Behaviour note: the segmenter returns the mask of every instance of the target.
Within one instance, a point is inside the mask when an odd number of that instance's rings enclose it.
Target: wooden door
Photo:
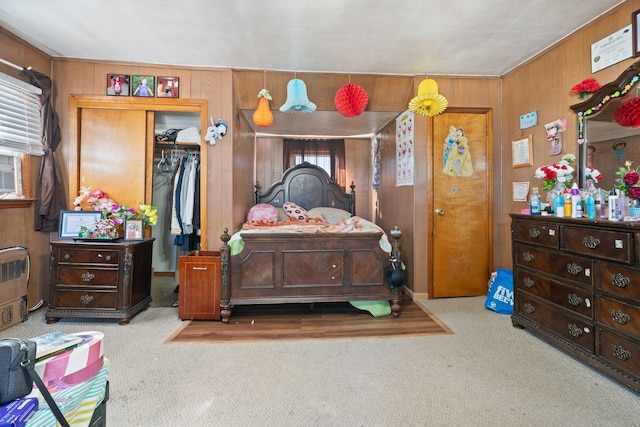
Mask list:
[[[491,265],[491,241],[490,163],[490,113],[485,112],[446,113],[436,116],[433,120],[432,192],[431,215],[432,227],[431,254],[432,276],[430,293],[434,298],[443,297],[474,296],[486,294]]]
[[[145,202],[146,180],[146,110],[129,110],[84,108],[81,113],[80,124],[80,133],[82,141],[79,151],[79,186],[103,190],[118,203],[137,208],[138,204]]]

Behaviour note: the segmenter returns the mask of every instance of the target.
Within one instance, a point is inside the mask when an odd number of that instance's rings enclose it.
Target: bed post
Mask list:
[[[402,235],[402,233],[397,224],[390,232],[391,236],[393,240],[390,260],[393,268],[397,268],[402,269],[402,263],[400,255],[401,254],[400,250],[399,241]],[[402,296],[401,288],[404,283],[395,284],[395,282],[392,286],[392,295],[391,308],[393,317],[399,317],[400,313],[400,304]]]
[[[351,190],[349,194],[349,209],[353,217],[356,213],[355,199],[356,201],[355,192],[355,184],[353,180],[350,186]]]
[[[221,257],[221,263],[220,267],[221,271],[221,292],[220,309],[221,319],[223,323],[228,323],[231,312],[230,303],[230,247],[228,243],[231,237],[228,233],[228,229],[224,228],[223,233],[219,238],[224,242],[220,249]]]

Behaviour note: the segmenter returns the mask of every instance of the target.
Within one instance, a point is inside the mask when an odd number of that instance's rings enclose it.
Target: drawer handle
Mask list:
[[[568,324],[568,333],[574,337],[576,338],[580,337],[583,333],[583,330],[578,327],[577,325],[573,324]]]
[[[575,294],[568,294],[568,302],[572,305],[577,307],[578,306],[583,302],[583,299]]]
[[[206,267],[192,267],[193,270],[207,271],[209,269]]]
[[[567,264],[567,272],[575,276],[579,275],[582,271],[582,267],[574,263],[570,263],[572,264]]]
[[[623,325],[630,321],[631,319],[630,315],[625,313],[620,310],[611,309],[610,312],[613,321],[619,324]]]
[[[533,287],[535,283],[534,280],[528,277],[525,277],[523,280],[523,285],[528,288],[532,288]]]
[[[86,272],[81,275],[82,279],[84,282],[88,282],[92,281],[95,277],[95,274],[94,274],[90,272]]]
[[[94,299],[93,296],[89,295],[82,295],[80,298],[81,303],[85,305],[90,304],[93,300]]]
[[[532,253],[528,252],[524,252],[523,255],[523,257],[524,261],[529,262],[531,262],[535,257]]]
[[[536,228],[533,228],[529,229],[529,236],[534,239],[538,238],[541,234],[540,230]]]
[[[529,314],[533,314],[535,311],[535,307],[532,305],[528,303],[525,303],[524,306],[524,310]]]
[[[600,244],[600,240],[599,239],[592,236],[588,236],[583,239],[583,242],[586,247],[591,249],[595,249]]]
[[[67,253],[64,255],[64,259],[67,260],[69,260],[71,257],[71,255]]]
[[[626,277],[619,273],[615,274],[611,274],[611,281],[612,285],[613,285],[620,288],[625,288],[630,282],[630,278]]]
[[[105,257],[106,261],[111,261],[112,257],[111,255],[108,255]],[[102,258],[103,256],[102,254],[98,253],[97,256],[98,258]]]
[[[613,355],[623,361],[625,361],[631,357],[631,352],[628,352],[630,351],[624,349],[621,345],[617,345],[613,344],[612,347],[613,351]]]

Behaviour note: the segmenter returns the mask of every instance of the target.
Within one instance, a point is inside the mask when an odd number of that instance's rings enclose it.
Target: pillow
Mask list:
[[[346,219],[351,218],[351,214],[347,211],[340,209],[328,207],[316,207],[311,209],[307,213],[307,217],[317,218],[321,218],[328,222],[333,224],[337,223],[341,219]]]
[[[289,217],[285,210],[281,207],[277,207],[278,215],[278,222],[288,219]]]
[[[303,220],[307,218],[307,211],[303,208],[291,202],[284,202],[283,207],[288,216],[299,220]]]
[[[273,206],[268,204],[257,204],[252,207],[249,212],[247,216],[247,221],[253,221],[270,223],[273,222],[278,222],[278,213],[277,209]]]

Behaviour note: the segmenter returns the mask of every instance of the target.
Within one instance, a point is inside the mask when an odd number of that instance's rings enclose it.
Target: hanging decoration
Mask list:
[[[279,110],[284,113],[310,113],[316,110],[316,105],[308,99],[306,84],[300,79],[294,78],[287,83],[287,98],[285,103],[281,106]]]
[[[364,110],[368,104],[369,96],[365,89],[358,85],[353,83],[349,83],[342,86],[336,93],[334,101],[337,111],[345,117],[354,117],[360,115]]]
[[[217,140],[221,140],[227,134],[228,124],[224,120],[220,119],[214,123],[213,119],[214,118],[210,117],[210,123],[212,125],[208,127],[206,132],[205,139],[207,141],[212,145],[216,144]]]
[[[418,91],[418,95],[409,102],[408,108],[412,111],[424,116],[432,117],[441,113],[448,107],[448,101],[444,96],[438,93],[438,86],[436,81],[432,79],[425,79],[419,84]]]
[[[640,128],[640,98],[633,98],[617,108],[614,113],[614,119],[619,125],[627,127],[630,126],[634,128]]]
[[[259,102],[258,106],[253,115],[253,121],[257,126],[266,127],[270,126],[274,120],[273,114],[269,107],[269,102],[272,98],[268,90],[263,88],[258,94]]]

